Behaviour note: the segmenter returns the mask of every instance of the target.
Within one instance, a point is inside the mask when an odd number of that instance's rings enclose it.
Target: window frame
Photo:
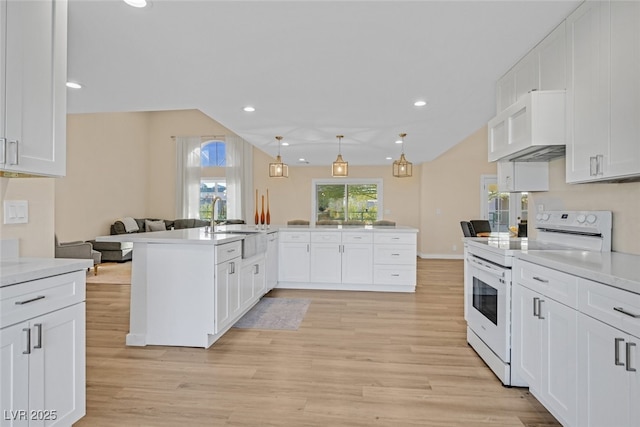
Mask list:
[[[379,178],[340,178],[336,179],[312,179],[311,188],[312,195],[311,200],[311,207],[310,224],[316,224],[317,194],[317,185],[338,185],[343,184],[346,186],[350,185],[369,184],[367,185],[374,184],[377,186],[377,215],[376,220],[381,220],[383,217],[383,179]]]

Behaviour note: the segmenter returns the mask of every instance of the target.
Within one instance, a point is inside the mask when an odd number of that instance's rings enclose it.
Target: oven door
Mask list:
[[[470,255],[467,259],[468,267],[468,277],[465,295],[467,308],[468,325],[483,342],[504,362],[510,363],[510,328],[511,270]]]

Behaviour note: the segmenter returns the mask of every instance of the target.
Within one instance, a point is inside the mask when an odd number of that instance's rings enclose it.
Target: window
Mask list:
[[[509,227],[514,226],[523,221],[527,221],[528,217],[528,192],[519,193],[499,192],[496,177],[492,175],[482,176],[481,194],[482,202],[482,207],[481,218],[489,220],[493,232],[509,232]]]
[[[226,146],[224,141],[216,140],[207,141],[202,144],[201,151],[201,167],[222,167],[226,166]]]
[[[205,220],[211,220],[212,206],[212,202],[215,197],[220,197],[221,200],[216,203],[216,213],[215,218],[218,220],[223,220],[227,219],[227,204],[226,183],[224,178],[209,179],[201,179],[200,194],[200,203],[199,218]]]
[[[362,221],[366,223],[371,223],[381,217],[382,207],[382,180],[353,180],[336,182],[335,180],[325,181],[313,180],[313,190],[314,194],[312,211],[314,212],[314,221],[331,220],[342,222],[347,221]]]

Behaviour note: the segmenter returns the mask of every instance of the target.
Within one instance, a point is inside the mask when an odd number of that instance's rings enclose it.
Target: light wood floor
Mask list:
[[[209,349],[161,347],[125,347],[125,335],[128,331],[129,285],[92,283],[87,285],[87,415],[75,426],[457,426],[557,426],[558,422],[524,389],[504,387],[466,342],[463,309],[462,260],[418,260],[418,288],[416,294],[322,291],[274,290],[270,296],[312,298],[312,303],[298,331],[264,331],[233,328]]]

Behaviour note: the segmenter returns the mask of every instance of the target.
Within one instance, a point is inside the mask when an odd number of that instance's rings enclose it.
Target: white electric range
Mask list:
[[[519,238],[511,238],[506,235],[484,238],[465,238],[465,299],[464,310],[467,323],[467,341],[505,385],[526,387],[526,383],[511,372],[511,268],[514,255],[521,251],[544,250],[580,250],[602,252],[611,250],[612,215],[610,211],[548,211],[536,214],[537,239]]]

